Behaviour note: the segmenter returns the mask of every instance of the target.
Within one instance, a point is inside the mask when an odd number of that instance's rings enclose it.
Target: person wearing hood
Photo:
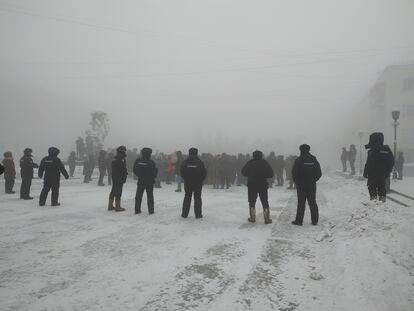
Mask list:
[[[4,153],[4,158],[2,162],[4,166],[4,170],[5,188],[5,193],[8,194],[14,194],[13,188],[15,183],[16,173],[14,160],[12,154],[12,152],[8,151]]]
[[[32,155],[32,149],[28,148],[27,147],[24,151],[24,155],[23,156],[20,160],[21,176],[22,181],[21,182],[20,195],[20,199],[28,200],[32,200],[34,198],[30,196],[30,190],[33,177],[34,168],[38,168],[40,166],[39,165],[33,162]]]
[[[69,156],[67,161],[69,168],[69,176],[72,177],[73,177],[75,171],[76,165],[76,152],[74,151],[72,151]]]
[[[148,148],[143,148],[141,151],[141,157],[137,159],[134,164],[133,170],[138,179],[137,185],[137,189],[135,199],[135,214],[141,214],[141,204],[144,191],[146,191],[147,195],[147,201],[148,211],[150,215],[154,213],[154,201],[153,190],[155,182],[155,179],[158,173],[158,170],[153,160],[151,160],[152,149]]]
[[[116,210],[114,211],[119,212],[125,211],[125,209],[121,207],[121,199],[123,188],[123,184],[126,182],[128,173],[127,171],[126,158],[126,151],[127,151],[125,146],[119,146],[116,151],[117,152],[112,162],[112,188],[109,196],[108,211]],[[115,199],[115,208],[113,205]]]
[[[394,165],[394,156],[388,145],[384,145],[384,138],[383,133],[379,132],[370,134],[369,143],[365,147],[368,151],[367,159],[365,164],[363,176],[368,179],[367,184],[370,197],[371,200],[376,200],[377,198],[382,202],[386,202],[386,179],[389,178]]]
[[[247,177],[248,197],[250,218],[249,216],[248,221],[254,223],[256,219],[256,213],[255,206],[258,195],[260,199],[263,207],[264,223],[268,224],[272,223],[272,219],[270,217],[270,210],[268,200],[268,188],[269,186],[267,180],[274,177],[274,172],[271,166],[263,157],[263,153],[257,150],[253,152],[253,159],[249,160],[242,169],[242,175]]]
[[[98,186],[105,186],[105,184],[103,182],[104,178],[106,174],[106,151],[104,150],[100,150],[99,152],[98,161],[99,177],[98,182]]]
[[[185,195],[184,197],[181,216],[187,219],[190,209],[192,196],[194,195],[194,210],[196,219],[202,218],[202,200],[201,195],[202,191],[203,183],[206,177],[206,170],[204,164],[198,156],[198,149],[194,148],[189,148],[189,155],[187,159],[183,161],[180,170],[180,174],[184,181],[184,185]]]
[[[61,173],[66,179],[70,178],[62,162],[58,157],[58,154],[61,152],[55,147],[50,147],[48,151],[48,156],[42,159],[38,170],[38,174],[39,178],[44,178],[44,182],[42,190],[40,195],[39,202],[39,206],[44,206],[46,202],[47,197],[50,190],[52,191],[51,200],[52,206],[58,206],[61,204],[58,202],[60,182],[60,177]]]
[[[317,161],[316,157],[310,154],[310,145],[304,144],[299,147],[300,151],[300,156],[295,161],[292,171],[292,177],[297,189],[297,196],[298,200],[296,218],[292,223],[292,224],[301,226],[303,222],[306,200],[308,203],[310,208],[312,225],[318,225],[319,215],[318,206],[316,200],[316,182],[321,178],[322,174],[319,162]]]

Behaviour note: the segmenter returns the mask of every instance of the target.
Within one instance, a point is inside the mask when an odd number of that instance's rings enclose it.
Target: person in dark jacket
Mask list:
[[[117,153],[112,163],[112,188],[109,196],[108,211],[114,210],[117,212],[125,211],[125,209],[121,207],[121,200],[123,185],[126,182],[128,173],[127,174],[126,157],[126,146],[121,146],[117,148]],[[115,198],[115,208],[113,204]]]
[[[69,168],[69,176],[72,178],[74,175],[75,170],[76,166],[76,152],[74,151],[72,151],[69,156],[67,161]]]
[[[58,202],[60,182],[60,177],[61,173],[66,179],[70,178],[62,162],[58,157],[58,154],[61,152],[55,147],[50,147],[48,151],[48,156],[42,159],[38,170],[38,174],[39,178],[44,178],[44,183],[43,188],[40,195],[39,202],[39,206],[44,206],[46,202],[47,197],[50,190],[52,190],[51,202],[52,206],[58,206],[61,204]]]
[[[5,189],[5,193],[8,194],[14,194],[13,188],[15,183],[16,173],[14,160],[12,154],[12,152],[8,151],[4,153],[4,157],[3,161],[4,169]]]
[[[106,151],[102,150],[100,150],[98,158],[98,165],[99,173],[98,186],[105,186],[105,184],[103,182],[106,172]]]
[[[198,150],[195,148],[191,148],[189,151],[189,155],[187,159],[183,161],[180,169],[181,175],[184,181],[184,187],[185,193],[181,215],[183,218],[187,218],[190,210],[192,196],[194,195],[194,210],[196,218],[202,218],[202,200],[201,195],[202,191],[203,183],[206,177],[206,170],[204,164],[198,156]]]
[[[269,163],[263,158],[263,153],[257,150],[253,152],[253,159],[247,162],[242,169],[242,174],[247,177],[248,197],[250,217],[249,216],[248,221],[254,223],[256,216],[255,203],[256,205],[257,196],[259,196],[263,207],[263,212],[265,224],[269,224],[272,223],[272,219],[270,217],[270,210],[268,200],[268,183],[266,179],[273,178],[274,174],[273,170]]]
[[[389,178],[394,165],[394,156],[388,145],[384,145],[384,138],[383,133],[378,132],[370,134],[369,143],[364,148],[369,149],[363,176],[368,179],[367,185],[371,201],[378,199],[383,202],[386,202],[386,179]]]
[[[310,145],[304,144],[299,147],[300,151],[300,156],[295,161],[292,171],[292,177],[297,189],[297,194],[298,200],[296,218],[292,223],[292,224],[301,226],[303,222],[306,200],[308,203],[310,208],[312,225],[318,225],[319,215],[318,206],[316,200],[316,182],[321,178],[322,174],[319,162],[317,161],[316,157],[310,154]]]
[[[403,174],[404,160],[405,162],[403,152],[399,151],[398,153],[397,151],[397,157],[395,163],[395,168],[397,172],[397,176],[398,180],[402,180],[403,178]]]
[[[351,173],[351,175],[355,175],[355,164],[357,153],[357,152],[356,148],[354,144],[351,144],[350,147],[348,154],[348,159],[350,163]]]
[[[175,165],[175,171],[177,186],[177,190],[176,188],[175,192],[181,192],[182,190],[182,178],[180,174],[180,171],[183,160],[183,156],[181,151],[176,151],[176,155],[177,159]]]
[[[148,211],[150,215],[154,213],[154,201],[153,190],[158,170],[153,160],[151,160],[152,149],[148,148],[143,148],[141,151],[141,157],[136,160],[134,164],[133,170],[138,179],[137,185],[137,189],[135,199],[135,214],[141,214],[141,204],[144,191],[146,191],[147,195],[147,201]]]
[[[22,181],[21,182],[20,195],[20,199],[28,200],[32,200],[34,198],[30,196],[30,190],[33,177],[33,173],[34,169],[39,167],[39,165],[33,162],[32,155],[32,149],[28,148],[27,147],[24,151],[24,155],[23,156],[20,160],[21,176]]]
[[[106,159],[106,167],[108,178],[108,185],[111,186],[112,184],[112,162],[114,158],[114,155],[112,151],[108,151]]]

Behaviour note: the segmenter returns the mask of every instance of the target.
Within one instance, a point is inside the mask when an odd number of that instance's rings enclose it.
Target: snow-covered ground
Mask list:
[[[203,219],[181,219],[180,212],[183,194],[173,192],[174,185],[155,190],[156,214],[151,216],[147,215],[144,201],[143,214],[135,216],[133,211],[136,184],[131,180],[124,189],[123,205],[128,211],[121,213],[107,212],[108,187],[96,187],[96,181],[85,186],[80,179],[62,181],[60,207],[38,207],[37,201],[41,185],[40,180],[35,180],[32,190],[35,201],[20,201],[17,195],[0,194],[0,310],[284,310],[365,310],[414,310],[414,207],[406,208],[390,201],[383,205],[360,204],[368,199],[364,182],[332,175],[324,176],[318,187],[318,198],[321,218],[319,226],[311,226],[307,209],[303,228],[290,225],[296,210],[296,192],[280,188],[270,190],[271,213],[274,221],[272,225],[264,225],[261,211],[256,224],[248,224],[247,192],[245,187],[234,187],[229,190],[215,190],[205,187],[203,194]],[[0,187],[5,187],[2,179]]]

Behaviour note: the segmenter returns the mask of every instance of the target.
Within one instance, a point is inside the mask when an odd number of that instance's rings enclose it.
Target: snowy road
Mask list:
[[[255,225],[247,223],[247,192],[245,187],[235,187],[229,190],[216,190],[205,188],[203,194],[203,220],[195,220],[193,216],[185,220],[179,217],[183,194],[174,193],[172,185],[156,190],[156,215],[150,216],[145,212],[138,216],[133,215],[135,185],[131,180],[125,188],[123,204],[127,209],[125,213],[106,212],[108,188],[81,184],[79,179],[63,181],[61,191],[61,207],[37,207],[37,201],[19,201],[17,195],[0,194],[0,310],[282,310],[414,310],[414,208],[405,208],[389,202],[385,205],[363,206],[360,201],[367,200],[363,182],[327,175],[319,184],[320,226],[311,227],[308,210],[303,227],[292,226],[290,222],[294,217],[296,200],[295,193],[281,188],[270,190],[271,213],[274,221],[272,225],[264,226],[261,212]],[[36,180],[32,193],[39,195],[40,183]]]

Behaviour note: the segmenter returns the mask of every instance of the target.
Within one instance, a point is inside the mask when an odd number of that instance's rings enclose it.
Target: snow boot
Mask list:
[[[120,204],[121,202],[120,200],[116,199],[115,202],[115,210],[116,212],[120,212],[125,211],[125,208],[122,208]]]
[[[272,219],[270,217],[270,212],[269,208],[264,208],[263,210],[264,220],[265,224],[269,224],[272,223]]]
[[[386,201],[386,196],[379,196],[379,201],[383,203],[387,202]]]
[[[112,211],[116,209],[114,207],[113,204],[113,199],[109,199],[108,206],[108,211]]]
[[[249,208],[250,216],[248,219],[249,222],[254,223],[255,223],[256,214],[255,207],[251,207]]]
[[[301,226],[302,226],[302,223],[300,223],[295,220],[295,221],[290,222],[294,225]]]

